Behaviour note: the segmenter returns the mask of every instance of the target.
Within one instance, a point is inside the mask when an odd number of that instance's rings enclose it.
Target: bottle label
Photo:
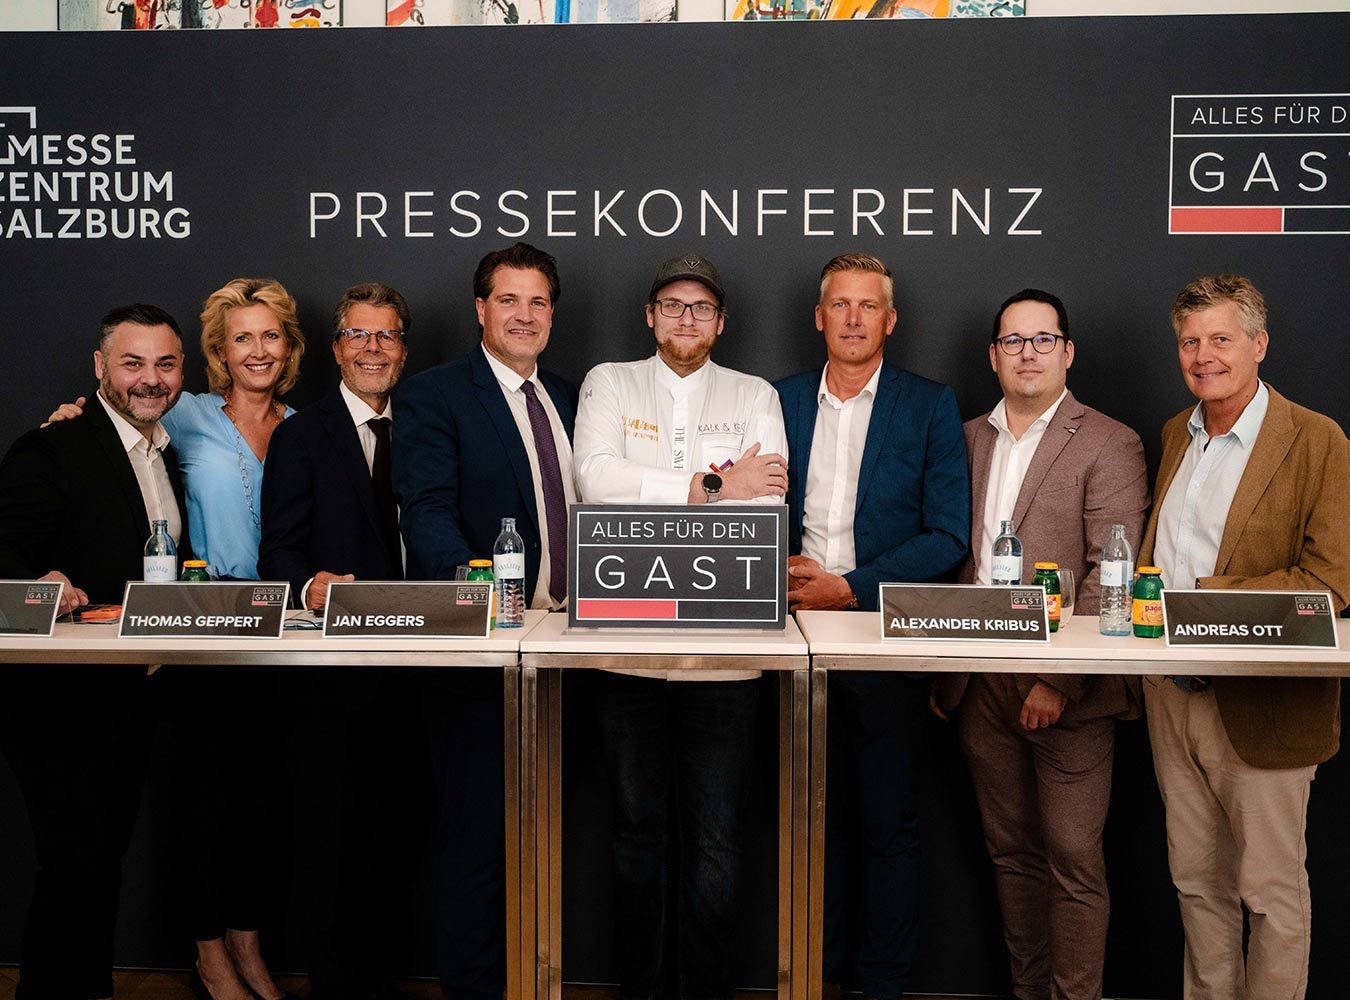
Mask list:
[[[511,578],[522,579],[525,573],[524,553],[509,553],[507,554],[498,554],[493,556],[493,573],[495,579],[500,580]]]
[[[143,581],[156,583],[175,582],[177,577],[177,562],[176,557],[167,555],[143,556]]]
[[[1132,613],[1132,623],[1137,626],[1162,627],[1164,623],[1161,598],[1133,598]]]
[[[1012,581],[1020,584],[1022,573],[1022,557],[1005,555],[994,555],[992,559],[991,580],[997,582]]]
[[[1062,595],[1055,593],[1046,593],[1046,604],[1049,621],[1054,622],[1060,621],[1062,608]]]
[[[1105,587],[1116,587],[1125,586],[1131,583],[1133,574],[1131,560],[1108,560],[1100,563],[1100,586]]]

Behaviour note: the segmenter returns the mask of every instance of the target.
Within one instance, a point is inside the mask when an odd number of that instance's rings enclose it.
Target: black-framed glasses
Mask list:
[[[354,348],[365,348],[373,336],[380,347],[389,347],[402,342],[404,337],[403,330],[383,330],[371,331],[355,328],[344,328],[337,331],[337,336]]]
[[[703,301],[688,303],[672,298],[655,300],[655,304],[662,316],[673,319],[681,319],[686,310],[690,311],[696,321],[709,321],[715,318],[721,311],[719,307],[711,302]]]
[[[1063,340],[1067,342],[1068,338],[1062,334],[1039,333],[1029,338],[1014,334],[1001,338],[997,338],[997,342],[1005,354],[1016,356],[1021,353],[1026,342],[1030,341],[1035,352],[1039,354],[1049,354],[1055,349],[1056,341]]]

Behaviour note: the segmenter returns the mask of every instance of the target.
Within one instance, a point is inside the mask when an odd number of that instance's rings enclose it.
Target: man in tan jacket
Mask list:
[[[1110,796],[1116,715],[1138,715],[1138,705],[1122,678],[1116,676],[961,674],[942,676],[935,685],[936,707],[956,714],[960,741],[968,759],[995,876],[1017,1000],[1100,1000],[1109,905],[1101,838]],[[1075,573],[1079,589],[1077,628],[1097,630],[1101,551],[1112,524],[1122,524],[1132,549],[1138,545],[1149,503],[1147,474],[1141,442],[1135,431],[1076,400],[1065,384],[1076,353],[1063,303],[1051,293],[1028,288],[1007,299],[995,314],[988,357],[1005,396],[993,411],[965,423],[972,484],[971,553],[959,573],[961,583],[991,583],[991,548],[1002,520],[1011,520],[1024,546],[1023,583],[1036,560],[1052,560]]]
[[[1301,1000],[1306,991],[1311,917],[1305,838],[1307,801],[1316,766],[1333,755],[1339,747],[1339,680],[1282,676],[1267,678],[1147,677],[1144,690],[1156,772],[1165,807],[1171,874],[1177,886],[1186,938],[1184,977],[1186,1000],[1250,997]],[[1174,588],[1329,590],[1338,612],[1350,598],[1350,443],[1335,421],[1292,403],[1258,378],[1258,368],[1268,349],[1265,300],[1248,279],[1233,274],[1198,278],[1181,291],[1171,309],[1182,375],[1199,404],[1171,419],[1163,430],[1163,452],[1155,492],[1157,499],[1139,557],[1162,568],[1164,585]],[[1244,965],[1242,904],[1250,911],[1250,936]]]

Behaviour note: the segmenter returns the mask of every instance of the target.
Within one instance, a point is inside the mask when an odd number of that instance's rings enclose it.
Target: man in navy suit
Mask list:
[[[832,609],[877,610],[879,583],[939,580],[958,565],[968,549],[971,491],[962,426],[952,389],[885,363],[882,352],[896,322],[891,271],[876,257],[850,253],[833,259],[823,269],[815,325],[824,335],[828,361],[823,371],[806,372],[778,382],[789,444],[790,518],[789,602],[793,610]],[[847,884],[859,884],[863,891],[859,970],[866,998],[896,1000],[904,993],[916,953],[919,886],[919,844],[914,762],[928,698],[928,682],[901,674],[842,672],[831,677],[827,737],[827,784],[824,973],[826,995],[838,994],[846,963]],[[849,879],[848,841],[853,830],[862,839],[861,878]]]
[[[391,475],[390,394],[404,367],[411,317],[406,301],[394,288],[368,282],[348,288],[334,314],[333,354],[342,374],[339,385],[313,405],[287,419],[271,437],[262,494],[259,572],[263,579],[289,580],[298,605],[316,612],[324,610],[331,581],[403,579],[403,564]],[[398,719],[412,701],[395,677],[379,669],[345,668],[288,673],[295,690],[295,734],[301,743],[295,792],[303,859],[311,998],[326,1000],[366,1000],[383,992],[381,960],[387,947],[385,903],[397,861],[409,853],[391,837],[391,818],[406,814],[400,778],[417,773],[405,758],[389,759],[406,748]]]
[[[475,557],[490,557],[503,517],[514,517],[526,550],[525,589],[531,609],[557,609],[566,597],[567,505],[574,501],[571,438],[578,400],[575,387],[536,365],[549,337],[560,287],[555,259],[531,245],[520,243],[484,256],[474,276],[473,292],[483,339],[466,356],[410,377],[395,399],[394,472],[410,579],[453,579],[457,568]],[[503,717],[500,670],[448,671],[449,689],[427,711],[439,800],[437,871],[439,904],[438,951],[442,989],[456,1000],[500,1000],[505,982],[504,926]]]

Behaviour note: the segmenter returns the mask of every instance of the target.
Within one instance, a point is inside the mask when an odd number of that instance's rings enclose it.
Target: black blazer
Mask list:
[[[291,581],[293,601],[300,607],[301,587],[320,571],[353,575],[359,580],[398,580],[403,578],[401,553],[389,550],[383,539],[373,485],[356,428],[337,386],[316,403],[282,422],[271,436],[261,494],[261,536],[258,564],[260,579]]]
[[[121,603],[126,582],[142,579],[142,553],[151,529],[135,473],[116,430],[100,402],[91,396],[82,416],[22,435],[11,447],[0,465],[0,578],[32,579],[58,569],[96,603]],[[178,547],[179,559],[191,558],[188,523],[176,459],[171,445],[163,455],[180,513],[182,533]]]
[[[402,384],[394,396],[393,465],[395,491],[401,505],[401,527],[408,554],[409,579],[453,579],[455,568],[474,558],[490,558],[502,516],[514,516],[526,550],[525,593],[534,594],[540,561],[540,512],[536,508],[533,479],[525,447],[500,386],[479,345],[464,357],[420,373]],[[542,368],[538,374],[571,440],[577,405],[577,388]]]

